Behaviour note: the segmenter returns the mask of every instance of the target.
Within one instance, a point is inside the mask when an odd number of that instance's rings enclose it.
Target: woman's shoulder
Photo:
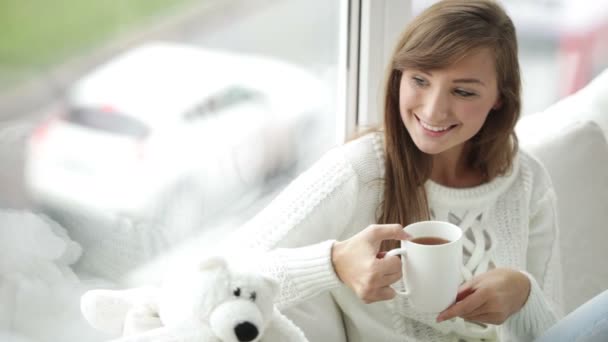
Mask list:
[[[519,148],[518,154],[520,173],[523,178],[524,182],[532,192],[539,194],[543,194],[553,187],[550,174],[542,161],[535,156],[524,149]]]
[[[381,178],[384,173],[384,157],[383,136],[382,132],[375,131],[358,137],[345,143],[337,148],[342,153],[347,161],[353,168],[362,180],[368,180]]]

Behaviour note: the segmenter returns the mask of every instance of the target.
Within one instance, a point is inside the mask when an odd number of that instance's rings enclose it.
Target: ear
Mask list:
[[[492,108],[492,110],[499,110],[502,106],[502,99],[503,98],[499,97],[494,104]]]
[[[214,270],[222,270],[227,269],[227,264],[226,259],[220,256],[212,256],[202,261],[199,265],[199,270],[204,272]]]

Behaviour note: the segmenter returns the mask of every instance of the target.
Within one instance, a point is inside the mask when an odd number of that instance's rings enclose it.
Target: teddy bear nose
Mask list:
[[[253,324],[249,322],[242,322],[244,323],[239,323],[234,329],[235,333],[237,337],[240,342],[248,342],[254,340],[258,335],[258,331],[257,327]]]

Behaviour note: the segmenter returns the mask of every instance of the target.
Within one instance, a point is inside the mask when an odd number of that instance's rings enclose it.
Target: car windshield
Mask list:
[[[70,110],[66,119],[68,122],[94,129],[121,135],[124,135],[136,138],[145,138],[149,133],[149,128],[146,124],[135,118],[112,111],[99,110],[95,109],[75,108]]]

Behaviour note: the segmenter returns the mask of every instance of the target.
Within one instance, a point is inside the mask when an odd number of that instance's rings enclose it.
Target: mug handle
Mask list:
[[[404,258],[403,259],[407,257],[406,248],[402,247],[403,248],[399,248],[393,249],[387,252],[384,257],[386,258],[387,257],[400,255]],[[405,291],[403,291],[395,290],[396,293],[403,296],[410,296],[410,292],[406,287]],[[404,286],[406,286],[405,283],[404,281]],[[404,260],[401,261],[404,262]]]

